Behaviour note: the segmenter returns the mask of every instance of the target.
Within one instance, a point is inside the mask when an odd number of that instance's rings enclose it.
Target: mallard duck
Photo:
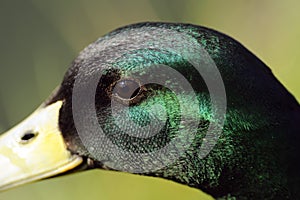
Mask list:
[[[12,188],[25,183],[69,173],[98,168],[164,178],[199,189],[219,199],[300,199],[300,158],[300,107],[295,99],[274,76],[266,65],[237,41],[222,33],[203,27],[189,24],[169,23],[139,23],[114,30],[86,47],[72,63],[61,84],[45,102],[30,116],[14,128],[0,136],[0,190]]]

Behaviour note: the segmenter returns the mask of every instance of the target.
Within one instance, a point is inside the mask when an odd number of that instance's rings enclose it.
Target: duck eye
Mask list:
[[[139,93],[140,91],[140,84],[133,80],[119,80],[115,85],[114,90],[113,88],[113,93],[123,99],[125,99],[127,100],[135,98]]]

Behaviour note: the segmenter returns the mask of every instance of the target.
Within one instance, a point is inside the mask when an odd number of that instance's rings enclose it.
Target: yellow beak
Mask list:
[[[0,190],[4,190],[18,185],[53,176],[65,172],[74,168],[82,163],[82,157],[75,155],[73,155],[68,151],[58,126],[59,112],[62,105],[62,101],[59,101],[46,107],[40,108],[17,126],[5,133],[0,135]]]

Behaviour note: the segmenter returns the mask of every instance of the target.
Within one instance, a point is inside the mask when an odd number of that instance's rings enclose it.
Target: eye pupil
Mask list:
[[[122,93],[126,93],[130,92],[130,90],[129,86],[128,86],[124,84],[122,84],[120,89]]]
[[[138,94],[140,90],[140,86],[136,81],[132,80],[121,80],[115,84],[114,93],[120,97],[124,99],[131,99],[138,95]]]

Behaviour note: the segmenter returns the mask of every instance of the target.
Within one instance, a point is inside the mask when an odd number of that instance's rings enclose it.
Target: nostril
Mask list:
[[[37,136],[38,134],[39,133],[32,132],[28,132],[24,134],[21,138],[21,143],[27,143]]]
[[[22,136],[21,140],[29,140],[35,136],[35,134],[33,133],[26,133],[26,134]]]

